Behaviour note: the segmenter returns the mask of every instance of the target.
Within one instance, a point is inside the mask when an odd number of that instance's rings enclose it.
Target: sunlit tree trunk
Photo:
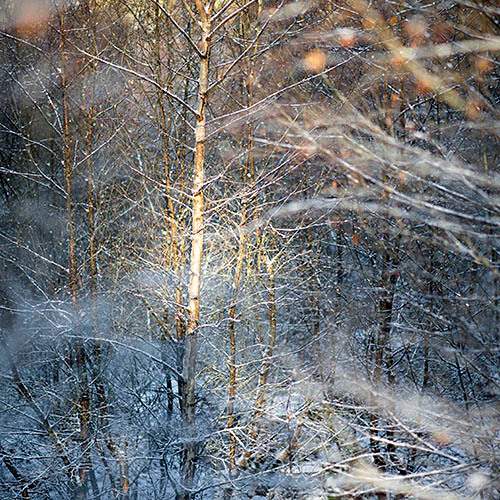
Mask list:
[[[276,340],[276,329],[277,325],[276,310],[275,280],[274,269],[274,262],[265,254],[264,261],[267,277],[267,281],[266,285],[268,298],[268,311],[269,333],[263,356],[263,362],[260,371],[258,383],[257,397],[255,404],[255,428],[258,428],[259,421],[265,411],[266,405],[266,397],[268,390],[268,383],[271,367],[271,362],[274,351]]]
[[[198,101],[195,132],[195,148],[193,169],[191,246],[190,270],[188,296],[188,318],[185,341],[185,348],[183,368],[184,390],[182,397],[184,404],[183,418],[187,429],[187,440],[184,446],[181,470],[182,486],[177,500],[186,500],[191,498],[195,472],[195,464],[197,453],[197,446],[194,439],[195,427],[195,413],[196,407],[195,394],[197,344],[197,338],[200,319],[200,299],[201,271],[203,252],[204,218],[203,220],[204,202],[205,162],[206,118],[208,99],[210,55],[210,12],[211,8],[201,0],[197,0],[196,5],[201,23],[201,37],[199,61]]]

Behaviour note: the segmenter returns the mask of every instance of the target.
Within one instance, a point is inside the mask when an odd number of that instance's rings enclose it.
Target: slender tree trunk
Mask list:
[[[182,396],[184,403],[183,419],[187,430],[187,439],[184,446],[181,470],[182,483],[181,490],[178,495],[178,500],[187,500],[192,498],[197,450],[195,435],[195,388],[196,372],[197,338],[200,316],[200,298],[201,270],[203,251],[204,218],[203,220],[204,202],[203,190],[205,177],[206,109],[207,111],[210,54],[210,12],[202,0],[196,0],[196,4],[200,18],[202,34],[200,47],[201,51],[198,90],[198,102],[195,133],[195,146],[192,197],[192,227],[190,269],[188,299],[188,319],[185,340],[185,349],[183,363],[184,392]]]
[[[231,442],[229,451],[230,467],[231,472],[236,469],[236,450],[237,442],[235,434],[232,430],[234,426],[234,404],[236,396],[237,382],[236,343],[235,325],[237,296],[247,249],[247,236],[245,227],[247,220],[250,200],[245,196],[242,201],[238,250],[235,274],[234,278],[232,302],[229,314],[229,325],[228,330],[230,346],[229,361],[229,397],[227,409],[228,419],[228,427]],[[243,190],[254,185],[255,172],[254,143],[254,135],[253,124],[249,122],[247,128],[247,135],[248,139],[246,159],[242,180]],[[247,75],[242,74],[241,88],[245,90],[246,104],[249,108],[253,104],[254,83],[254,71],[252,58],[248,58]],[[250,33],[251,29],[248,22],[244,22],[243,18],[244,14],[240,13],[241,38],[246,37],[245,32]],[[234,489],[230,486],[224,490],[223,500],[230,500]],[[254,209],[254,219],[256,216],[256,209]]]
[[[180,260],[177,223],[175,213],[174,201],[172,194],[169,149],[169,123],[165,106],[165,95],[159,88],[157,94],[157,113],[160,124],[163,159],[163,180],[166,190],[165,200],[166,208],[165,226],[166,224],[163,266],[167,267],[173,265],[178,280],[175,292],[178,311],[176,319],[177,340],[182,342],[184,337],[183,325],[184,321],[183,316],[178,309],[184,308],[179,280]],[[162,68],[161,46],[162,34],[161,30],[162,20],[159,3],[155,3],[154,9],[155,25],[156,81],[162,88],[165,84]],[[172,375],[168,369],[165,374],[167,389],[167,414],[172,416],[174,405],[174,397],[172,385]],[[179,373],[183,370],[180,361],[177,366]],[[178,387],[182,386],[182,381],[178,379]],[[167,341],[166,336],[162,334],[162,340]],[[164,315],[166,321],[167,317],[166,311]]]
[[[382,379],[383,372],[386,367],[385,358],[385,353],[390,334],[392,324],[393,304],[395,293],[395,286],[397,279],[397,274],[394,268],[398,263],[399,243],[399,235],[394,243],[394,248],[391,250],[385,246],[383,253],[383,258],[384,262],[382,270],[381,285],[380,283],[381,294],[379,300],[379,311],[380,319],[377,343],[375,357],[374,380],[375,384],[379,384]]]
[[[74,326],[76,339],[76,362],[79,393],[77,401],[77,408],[79,423],[79,436],[81,451],[81,457],[78,472],[78,484],[74,497],[83,500],[86,496],[86,485],[90,469],[90,444],[89,421],[90,414],[89,401],[89,391],[85,347],[82,340],[78,336],[78,313],[77,309],[78,295],[78,277],[77,272],[76,249],[75,222],[72,177],[72,146],[69,113],[69,92],[66,44],[67,44],[64,20],[64,12],[60,9],[59,14],[61,68],[61,82],[63,125],[62,137],[63,143],[63,171],[65,184],[68,233],[69,282],[71,299],[73,306]]]
[[[242,209],[238,253],[234,280],[232,301],[229,313],[229,323],[228,330],[230,346],[229,369],[229,397],[227,409],[228,421],[228,427],[231,441],[230,450],[230,463],[232,471],[235,467],[236,438],[231,430],[234,425],[234,404],[236,393],[237,370],[236,365],[236,338],[235,334],[236,306],[237,297],[245,253],[245,249],[246,235],[244,230],[244,226],[246,219],[246,203],[244,202]]]
[[[386,354],[387,345],[390,339],[390,334],[392,326],[393,307],[395,292],[395,286],[397,279],[397,274],[394,268],[398,262],[400,236],[398,235],[395,240],[393,248],[390,250],[388,241],[383,241],[383,262],[380,289],[381,289],[378,308],[380,317],[378,336],[375,351],[374,384],[376,391],[380,389],[384,373],[389,369],[388,362],[392,357]],[[371,444],[372,449],[374,453],[374,461],[381,469],[385,469],[387,465],[378,441],[374,439]],[[377,427],[379,424],[378,420],[374,415],[371,420],[373,428],[372,432],[378,433]],[[393,453],[392,445],[388,445],[388,452]]]
[[[269,336],[267,345],[265,350],[263,364],[260,372],[258,384],[258,392],[255,407],[255,417],[256,425],[258,425],[258,421],[265,411],[266,402],[265,400],[267,392],[267,384],[270,372],[272,355],[273,356],[276,339],[276,327],[277,323],[276,316],[275,282],[273,262],[267,259],[265,264],[268,277],[267,289],[268,293],[268,302]]]

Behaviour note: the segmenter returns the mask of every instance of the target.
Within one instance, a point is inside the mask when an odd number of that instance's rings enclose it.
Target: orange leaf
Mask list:
[[[318,49],[314,49],[306,54],[304,58],[303,62],[305,69],[311,72],[315,73],[319,73],[323,71],[326,67],[327,59],[325,54],[322,50]]]
[[[398,54],[395,54],[391,57],[390,62],[391,66],[396,69],[402,67],[406,61],[406,60],[402,55]]]

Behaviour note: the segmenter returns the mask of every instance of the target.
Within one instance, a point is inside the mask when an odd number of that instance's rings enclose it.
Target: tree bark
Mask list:
[[[204,218],[203,220],[204,202],[203,190],[205,179],[206,111],[207,109],[210,56],[210,12],[202,0],[196,0],[196,6],[200,17],[202,34],[200,46],[201,51],[198,88],[198,102],[195,132],[195,146],[192,193],[192,217],[190,270],[188,296],[188,320],[184,345],[185,349],[183,363],[184,390],[182,396],[184,403],[183,419],[187,430],[187,439],[184,445],[181,469],[182,484],[177,500],[189,500],[192,496],[195,472],[197,449],[195,430],[195,412],[196,408],[195,393],[197,346],[197,338],[200,316],[200,299],[201,269],[203,253]]]

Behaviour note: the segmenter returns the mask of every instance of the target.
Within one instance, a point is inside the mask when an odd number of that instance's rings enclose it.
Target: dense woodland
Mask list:
[[[500,245],[500,8],[496,0],[1,0],[0,17],[0,498],[7,500],[173,499],[177,500],[500,499]]]

